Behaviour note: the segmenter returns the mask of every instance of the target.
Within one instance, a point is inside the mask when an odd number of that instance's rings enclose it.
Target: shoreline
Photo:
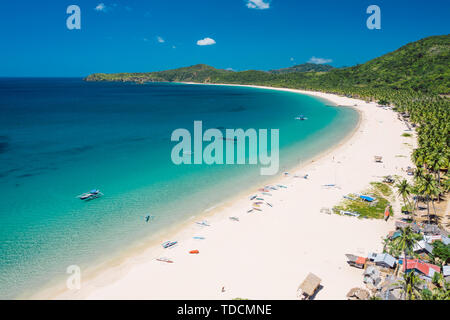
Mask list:
[[[278,205],[282,206],[279,200],[273,209],[265,209],[261,214],[257,213],[245,214],[243,210],[244,206],[248,207],[248,196],[255,193],[255,189],[242,191],[234,197],[225,201],[217,206],[206,210],[188,219],[170,230],[167,234],[162,235],[158,239],[171,237],[181,242],[177,247],[164,251],[159,244],[143,244],[141,248],[124,257],[92,269],[98,269],[88,278],[83,280],[83,288],[77,292],[68,292],[63,289],[47,288],[30,297],[34,299],[104,299],[129,298],[144,299],[148,298],[153,299],[187,298],[194,299],[223,299],[240,296],[253,299],[262,297],[244,296],[240,295],[232,296],[225,295],[217,290],[217,295],[209,293],[204,288],[192,296],[176,293],[172,295],[168,291],[159,296],[154,293],[144,292],[135,286],[141,281],[135,282],[138,278],[146,276],[142,266],[153,267],[159,274],[169,272],[168,268],[177,267],[183,265],[183,260],[189,264],[191,260],[204,260],[203,250],[197,258],[180,251],[189,243],[193,247],[201,247],[208,252],[214,244],[222,247],[223,237],[218,241],[209,242],[209,237],[201,243],[192,239],[192,234],[207,233],[211,230],[222,229],[222,234],[232,223],[226,218],[230,211],[240,210],[240,217],[247,220],[257,216],[257,220],[264,219],[267,211],[277,211]],[[380,108],[376,108],[373,103],[367,103],[361,100],[323,93],[292,89],[243,85],[229,85],[233,86],[242,86],[300,93],[323,99],[341,107],[347,107],[345,102],[354,102],[347,106],[357,110],[359,115],[358,125],[337,144],[325,150],[304,163],[298,164],[289,170],[295,173],[305,170],[309,172],[318,170],[327,165],[332,155],[334,161],[336,154],[340,154],[351,146],[363,136],[364,130],[371,118],[367,116],[367,111],[363,108],[372,106],[376,110],[382,112],[387,111]],[[291,193],[291,188],[295,191],[295,184],[304,184],[303,179],[288,177],[279,174],[267,180],[269,184],[282,183],[289,186],[287,190],[273,192],[273,196],[292,203],[299,196],[287,197],[284,193]],[[165,265],[153,259],[162,255],[173,255],[173,251],[181,259],[175,259],[174,265]],[[192,222],[206,217],[213,227],[200,229]],[[350,224],[354,222],[345,217],[333,215],[327,217],[340,219]],[[258,236],[257,232],[246,222],[247,226],[246,232]],[[219,258],[216,253],[210,251],[210,258]],[[359,221],[363,224],[376,223],[380,221]],[[257,221],[267,227],[268,221]],[[176,285],[176,281],[172,280],[169,287]],[[374,240],[381,246],[381,239]],[[276,293],[272,297],[281,298]],[[300,280],[293,281],[297,286]],[[126,294],[127,290],[136,292]],[[207,84],[211,85],[228,85],[226,84]],[[287,299],[295,298],[295,291],[293,296]],[[283,230],[278,234],[283,236]],[[152,279],[147,279],[150,285]],[[331,202],[336,201],[333,196]],[[261,249],[253,246],[252,249]],[[354,273],[353,269],[347,271]],[[245,287],[240,289],[245,292]],[[157,283],[164,279],[158,279]],[[270,242],[265,244],[270,246]]]

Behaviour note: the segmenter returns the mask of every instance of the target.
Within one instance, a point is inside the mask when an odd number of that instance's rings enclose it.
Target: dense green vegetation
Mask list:
[[[430,37],[413,43],[408,44],[397,50],[363,64],[352,67],[332,70],[330,66],[323,65],[305,64],[283,69],[275,70],[268,72],[251,70],[238,72],[218,69],[203,64],[171,70],[157,72],[141,73],[95,74],[88,76],[86,80],[101,81],[189,81],[197,82],[255,84],[330,91],[340,93],[350,93],[365,96],[372,96],[371,91],[377,89],[410,90],[422,92],[448,94],[450,85],[450,71],[448,67],[450,56],[450,35]],[[390,99],[378,98],[389,103]]]
[[[284,68],[275,70],[270,70],[269,73],[276,74],[283,74],[295,72],[327,72],[335,68],[331,66],[324,64],[304,63],[305,64],[296,65],[288,68]]]

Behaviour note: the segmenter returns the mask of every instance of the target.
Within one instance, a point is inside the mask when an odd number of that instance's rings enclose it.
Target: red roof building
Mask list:
[[[440,273],[440,267],[429,263],[424,262],[418,259],[407,259],[407,272],[414,270],[425,275],[429,277],[433,277],[434,273],[436,272]],[[405,265],[402,270],[405,271]]]

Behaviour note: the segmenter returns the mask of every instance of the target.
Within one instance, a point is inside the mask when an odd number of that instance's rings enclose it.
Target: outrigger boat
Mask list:
[[[301,121],[305,120],[308,120],[308,118],[303,115],[300,115],[294,119],[299,120],[303,120]]]
[[[168,248],[175,246],[178,242],[176,241],[167,241],[162,244],[163,248],[167,249]]]
[[[204,221],[198,222],[195,223],[202,226],[208,226],[209,227],[210,226],[205,219]]]
[[[171,259],[163,257],[159,258],[158,258],[155,260],[162,262],[169,263],[173,263],[173,261]]]
[[[98,189],[94,189],[90,191],[82,194],[78,196],[77,197],[82,200],[87,201],[98,198],[102,196],[103,196],[103,192],[102,194]]]

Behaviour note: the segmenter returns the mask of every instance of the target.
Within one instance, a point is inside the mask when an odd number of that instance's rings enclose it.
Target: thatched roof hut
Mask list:
[[[312,273],[309,273],[308,275],[299,287],[299,291],[300,291],[300,289],[302,294],[308,296],[313,296],[318,288],[319,288],[321,281],[321,279],[317,276]]]
[[[347,298],[350,300],[368,300],[370,296],[370,294],[367,290],[359,288],[352,288],[347,295]]]

